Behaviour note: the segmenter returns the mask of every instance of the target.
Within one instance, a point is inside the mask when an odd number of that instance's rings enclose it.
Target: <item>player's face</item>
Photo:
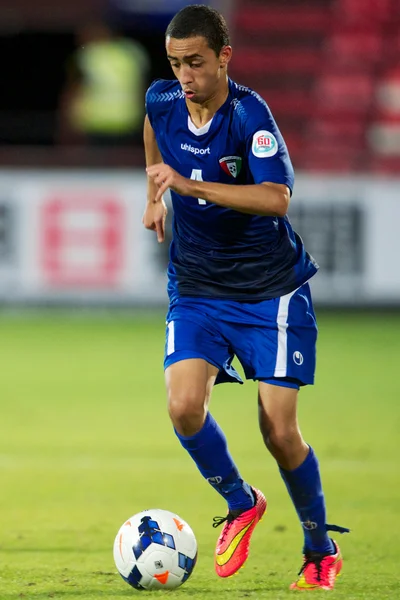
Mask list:
[[[218,57],[209,46],[205,38],[200,36],[181,39],[167,37],[166,44],[167,55],[174,73],[181,85],[187,99],[192,102],[202,104],[214,97],[226,82],[226,68],[231,56],[232,50],[230,46],[225,46]]]

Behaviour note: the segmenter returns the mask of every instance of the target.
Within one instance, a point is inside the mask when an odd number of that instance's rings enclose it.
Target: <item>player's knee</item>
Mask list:
[[[168,409],[169,415],[174,426],[181,435],[189,436],[194,434],[201,429],[205,416],[205,401],[204,397],[194,390],[182,390],[173,394],[169,391],[168,398]]]
[[[265,444],[272,454],[279,452],[279,454],[291,454],[294,447],[298,445],[301,439],[301,435],[297,426],[292,424],[283,424],[276,427],[272,427],[267,431],[262,431]]]

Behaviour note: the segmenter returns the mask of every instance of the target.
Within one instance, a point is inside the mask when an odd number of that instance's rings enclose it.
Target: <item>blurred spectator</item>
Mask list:
[[[381,110],[387,115],[397,116],[400,120],[400,67],[395,67],[390,69],[389,69],[382,79],[378,87],[377,93],[378,105]]]
[[[86,25],[77,35],[78,48],[67,65],[67,81],[61,98],[60,113],[59,143],[83,143],[95,145],[124,145],[141,140],[144,114],[144,95],[147,84],[150,65],[147,53],[141,45],[127,38],[114,35],[105,24],[98,22]]]
[[[389,68],[378,84],[376,96],[377,100],[377,117],[369,132],[369,138],[372,149],[375,153],[388,156],[400,156],[400,67]]]

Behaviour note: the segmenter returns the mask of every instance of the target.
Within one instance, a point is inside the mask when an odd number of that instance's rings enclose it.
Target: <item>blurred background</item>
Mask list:
[[[145,89],[154,78],[172,78],[164,52],[164,30],[172,15],[188,2],[184,0],[62,0],[33,3],[28,0],[2,0],[0,7],[0,50],[1,72],[0,115],[0,302],[15,305],[50,303],[69,305],[165,305],[166,245],[158,247],[154,236],[140,226],[145,198],[145,182],[142,134]],[[316,304],[340,306],[400,305],[400,271],[395,243],[400,213],[400,1],[391,0],[209,0],[225,14],[231,29],[234,54],[230,74],[233,79],[256,89],[268,102],[288,145],[298,178],[289,216],[322,269],[313,283]]]

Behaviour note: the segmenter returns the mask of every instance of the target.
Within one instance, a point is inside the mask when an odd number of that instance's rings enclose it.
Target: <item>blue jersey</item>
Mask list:
[[[314,275],[318,267],[315,262],[305,250],[301,239],[293,230],[287,217],[269,217],[246,214],[192,197],[185,197],[171,191],[173,207],[173,239],[170,250],[169,281],[168,289],[171,300],[181,297],[221,298],[249,302],[280,297],[296,289]],[[198,130],[192,123],[179,81],[156,80],[146,93],[146,109],[164,162],[186,178],[235,185],[245,185],[269,182],[286,185],[293,191],[294,174],[285,143],[265,101],[254,91],[229,80],[229,96],[208,124]]]

